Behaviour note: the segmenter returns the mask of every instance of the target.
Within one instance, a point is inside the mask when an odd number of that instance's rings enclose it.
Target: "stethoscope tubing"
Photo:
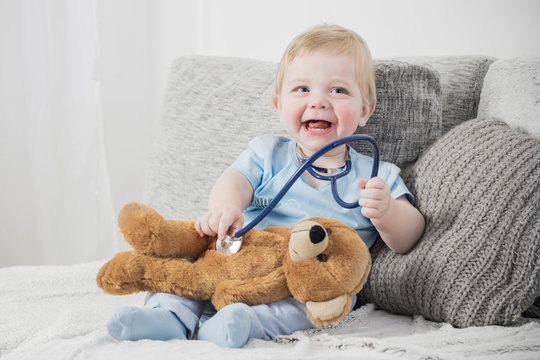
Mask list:
[[[314,172],[311,166],[318,158],[333,149],[344,144],[357,141],[366,141],[370,143],[372,147],[373,157],[373,164],[371,174],[372,178],[377,176],[379,167],[379,151],[375,139],[370,136],[362,134],[358,134],[346,137],[331,142],[316,152],[309,158],[305,160],[270,203],[248,224],[233,234],[235,238],[239,238],[254,227],[267,216],[269,212],[273,209],[296,181],[307,169],[313,177],[331,182],[332,193],[336,201],[341,206],[347,208],[354,208],[359,206],[358,202],[347,203],[340,198],[337,189],[337,179],[346,175],[350,171],[351,165],[350,160],[347,160],[345,170],[335,175],[329,176],[322,175]]]

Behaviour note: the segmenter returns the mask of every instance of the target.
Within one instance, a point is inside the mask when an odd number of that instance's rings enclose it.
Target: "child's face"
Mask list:
[[[347,55],[331,55],[320,52],[315,52],[295,58],[288,67],[284,75],[281,94],[275,101],[275,105],[285,129],[292,138],[296,140],[306,155],[310,155],[332,141],[354,134],[358,126],[364,126],[373,109],[374,104],[363,104],[360,89],[355,74],[355,65]]]

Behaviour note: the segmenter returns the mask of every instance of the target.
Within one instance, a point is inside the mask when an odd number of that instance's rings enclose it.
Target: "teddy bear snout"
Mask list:
[[[323,252],[328,247],[328,233],[323,226],[314,221],[305,221],[294,226],[291,232],[291,236],[289,242],[289,254],[292,260],[297,261],[306,260],[314,258]]]

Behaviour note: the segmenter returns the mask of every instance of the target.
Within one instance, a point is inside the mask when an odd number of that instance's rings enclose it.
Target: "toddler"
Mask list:
[[[297,36],[286,49],[278,68],[274,84],[273,103],[290,138],[267,135],[255,138],[229,169],[222,174],[213,187],[209,199],[209,210],[196,220],[195,227],[199,235],[217,235],[219,240],[241,228],[245,222],[249,222],[267,205],[299,167],[303,158],[307,158],[330,142],[354,134],[358,127],[364,126],[375,108],[376,98],[374,73],[370,52],[362,39],[355,33],[339,26],[321,25]],[[359,200],[360,208],[344,209],[334,201],[329,182],[318,180],[305,171],[281,201],[257,227],[290,226],[304,219],[316,216],[335,218],[355,229],[368,247],[372,246],[379,234],[388,247],[399,254],[409,251],[419,239],[424,229],[424,218],[413,205],[413,198],[400,177],[400,169],[391,163],[381,162],[378,176],[369,180],[373,159],[343,145],[333,149],[314,162],[317,170],[327,175],[340,172],[347,159],[351,160],[352,168],[349,174],[338,181],[338,191],[346,202]],[[171,294],[155,293],[148,296],[144,308],[124,307],[114,313],[108,324],[109,333],[119,340],[157,339],[202,339],[227,347],[241,347],[251,338],[267,339],[314,327],[307,318],[304,305],[291,297],[273,303],[250,306],[240,303],[228,305],[216,313],[207,301],[192,300]],[[206,319],[209,309],[212,316]]]

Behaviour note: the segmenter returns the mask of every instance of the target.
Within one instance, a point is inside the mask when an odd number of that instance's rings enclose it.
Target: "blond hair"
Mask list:
[[[322,51],[334,55],[347,55],[355,64],[356,81],[358,82],[364,104],[368,104],[376,101],[375,76],[370,51],[363,39],[356,33],[340,26],[323,24],[325,25],[319,25],[299,35],[293,39],[286,49],[279,64],[274,82],[273,99],[277,100],[281,94],[284,75],[289,65],[296,57],[312,53],[318,51]]]

